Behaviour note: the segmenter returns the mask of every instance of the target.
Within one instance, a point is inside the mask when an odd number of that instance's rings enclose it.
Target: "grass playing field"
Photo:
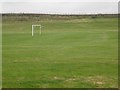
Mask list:
[[[60,20],[52,20],[34,21],[30,20],[30,21],[3,21],[3,44],[2,42],[3,48],[3,55],[2,53],[3,61],[3,87],[18,88],[53,88],[57,87],[64,88],[97,88],[95,87],[105,88],[118,87],[118,29],[117,18],[94,18],[96,19],[88,18],[81,18],[83,19]],[[42,31],[42,35],[39,35],[39,31],[37,27],[33,38],[31,35],[31,24],[43,24]]]

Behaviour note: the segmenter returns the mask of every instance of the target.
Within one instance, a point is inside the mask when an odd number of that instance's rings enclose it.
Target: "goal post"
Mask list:
[[[42,34],[41,25],[32,25],[32,36],[34,36],[34,27],[39,27],[39,31],[40,35]]]

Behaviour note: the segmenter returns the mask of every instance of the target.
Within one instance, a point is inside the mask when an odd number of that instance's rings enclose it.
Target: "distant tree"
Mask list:
[[[91,18],[94,19],[98,17],[96,15],[92,15]]]

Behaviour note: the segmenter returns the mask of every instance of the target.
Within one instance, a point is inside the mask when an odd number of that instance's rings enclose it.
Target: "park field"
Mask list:
[[[46,19],[38,21],[34,20],[11,20],[7,19],[5,21],[3,16],[2,35],[2,43],[3,73],[2,71],[3,88],[117,88],[118,86],[118,19],[114,17],[110,17],[106,18],[102,17],[96,18],[82,18],[64,19],[66,20],[60,19]],[[31,36],[31,24],[42,24],[42,35],[39,34],[39,28],[35,28],[34,37]]]

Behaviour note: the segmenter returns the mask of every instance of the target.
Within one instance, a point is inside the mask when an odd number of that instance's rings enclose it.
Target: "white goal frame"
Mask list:
[[[34,27],[40,27],[40,36],[42,33],[41,27],[42,29],[41,25],[32,25],[32,36],[34,36]]]

